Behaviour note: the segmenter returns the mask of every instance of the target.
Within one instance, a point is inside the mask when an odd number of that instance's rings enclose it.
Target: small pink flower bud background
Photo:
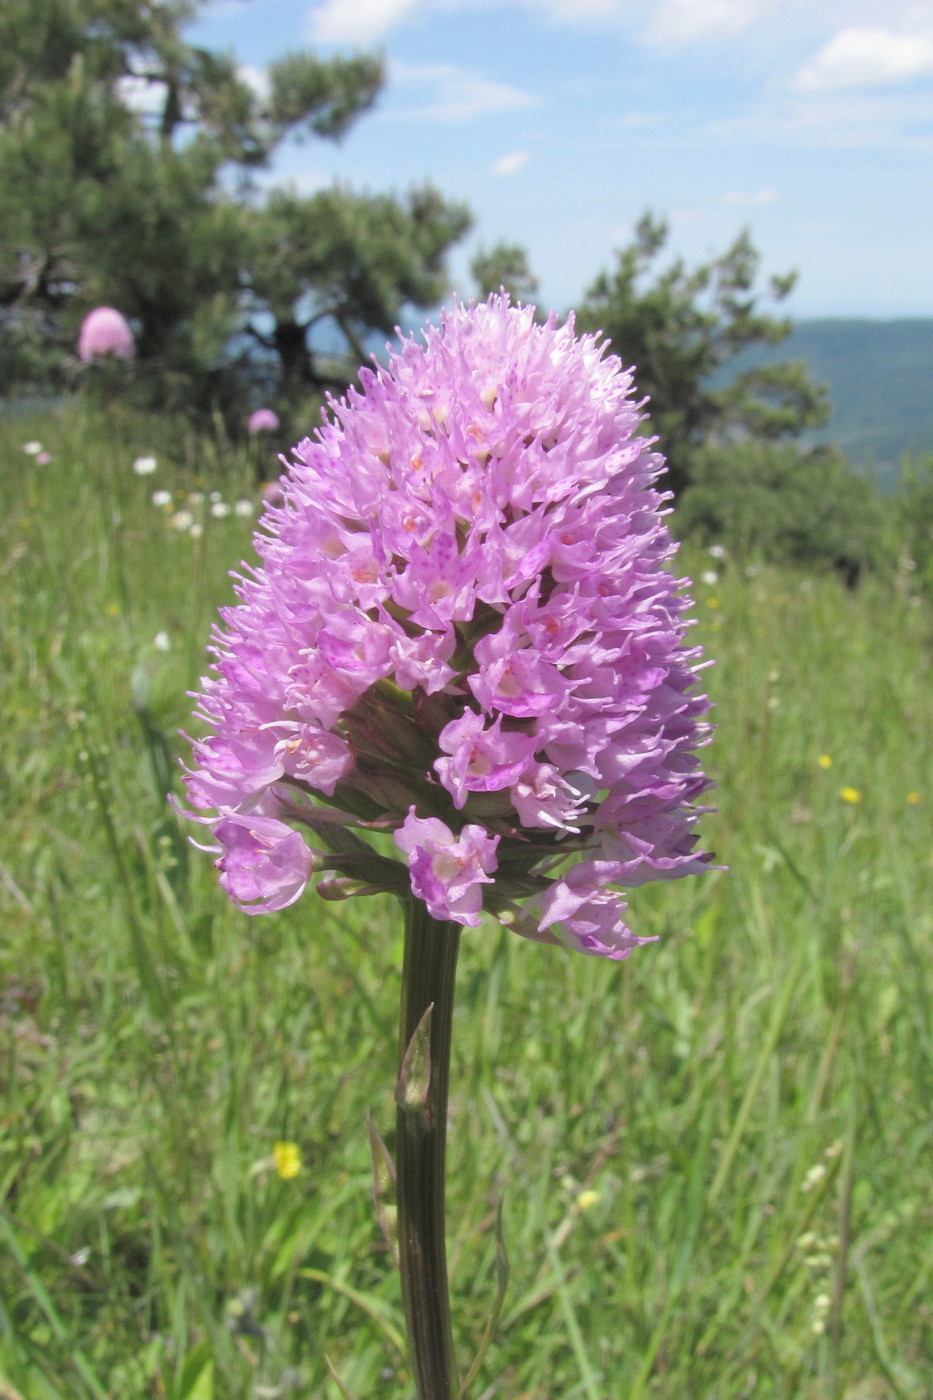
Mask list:
[[[263,432],[274,432],[280,427],[280,421],[278,416],[273,410],[266,407],[262,407],[255,410],[248,419],[248,431],[252,436]]]
[[[95,359],[109,356],[121,359],[131,359],[135,353],[135,344],[132,332],[126,320],[118,310],[108,306],[100,306],[88,313],[81,326],[78,341],[78,354],[81,361],[87,363]]]

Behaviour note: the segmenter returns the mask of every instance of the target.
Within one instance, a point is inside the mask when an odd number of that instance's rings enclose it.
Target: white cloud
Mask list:
[[[498,177],[507,177],[513,175],[525,165],[530,157],[530,151],[524,150],[506,154],[495,161],[491,168],[491,173]]]
[[[770,188],[763,188],[756,191],[728,191],[722,197],[724,203],[735,205],[762,205],[776,202],[779,198],[777,192]]]
[[[771,0],[662,0],[647,28],[646,37],[653,42],[668,44],[682,44],[737,34],[751,25],[768,9],[772,8]]]
[[[851,28],[837,33],[795,76],[792,84],[800,91],[813,91],[846,88],[861,88],[893,83],[933,72],[933,38],[928,34],[897,34],[883,29]]]
[[[248,86],[261,101],[267,100],[270,94],[270,83],[267,69],[262,69],[250,64],[241,64],[236,69],[237,77]]]
[[[379,40],[418,10],[433,13],[488,8],[494,0],[319,0],[309,14],[308,31],[312,42],[365,44]],[[680,43],[737,32],[752,23],[760,14],[783,0],[654,0],[657,12],[649,25],[649,38],[663,42]],[[558,0],[502,0],[506,4],[530,10],[560,24],[586,26],[640,16],[648,6],[640,0]]]
[[[289,176],[287,182],[290,188],[300,195],[310,195],[330,186],[333,182],[333,177],[326,172],[314,170],[306,170]]]
[[[570,23],[610,17],[615,15],[628,6],[626,0],[532,0],[533,7],[541,9],[558,21]]]
[[[367,45],[382,39],[390,30],[405,19],[417,6],[420,0],[324,0],[324,4],[314,7],[309,16],[309,35],[312,41],[322,43],[345,43]]]
[[[877,87],[869,89],[784,95],[784,100],[736,115],[708,121],[697,128],[696,139],[700,142],[729,145],[737,143],[775,149],[933,151],[933,134],[929,130],[929,98],[921,91]]]
[[[525,109],[536,105],[536,100],[531,94],[511,85],[486,78],[481,74],[449,64],[435,64],[415,65],[395,62],[391,64],[390,80],[405,88],[426,88],[431,90],[428,101],[422,106],[403,112],[406,117],[418,116],[445,121],[462,121],[493,113]]]
[[[166,88],[164,83],[157,81],[150,81],[145,77],[123,76],[118,79],[116,85],[118,96],[131,110],[145,117],[161,116],[165,103]]]
[[[307,34],[313,43],[372,45],[417,14],[431,20],[456,11],[486,10],[495,5],[523,9],[554,22],[579,27],[644,21],[641,37],[650,43],[673,47],[735,36],[769,18],[776,20],[784,36],[849,25],[823,49],[815,62],[850,34],[881,34],[886,45],[911,45],[918,40],[884,31],[856,28],[859,24],[870,25],[877,14],[880,0],[314,0],[307,19]],[[922,24],[933,15],[932,0],[884,0],[887,23]]]

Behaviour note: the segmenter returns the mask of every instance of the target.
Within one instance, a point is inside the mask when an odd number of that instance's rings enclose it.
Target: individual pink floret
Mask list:
[[[501,714],[488,729],[484,716],[468,708],[460,717],[446,726],[438,737],[438,743],[446,756],[435,761],[434,768],[459,809],[463,808],[470,792],[494,792],[514,786],[527,768],[536,766],[531,762],[536,743],[532,735],[519,732],[502,732]]]
[[[278,820],[253,814],[230,814],[217,824],[213,832],[222,852],[215,864],[220,873],[220,884],[233,901],[247,912],[271,912],[287,907],[298,898],[306,887],[314,865],[313,855],[301,835]]]
[[[479,924],[482,905],[482,884],[493,884],[492,873],[496,868],[496,849],[499,837],[489,837],[481,826],[469,824],[463,827],[458,839],[446,824],[436,818],[418,819],[412,806],[402,826],[395,834],[395,843],[407,856],[413,892],[424,901],[433,918],[474,926]]]

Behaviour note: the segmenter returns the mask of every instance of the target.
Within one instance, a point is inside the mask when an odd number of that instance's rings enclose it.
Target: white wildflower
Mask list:
[[[801,1185],[802,1192],[809,1192],[821,1182],[827,1176],[827,1168],[821,1163],[817,1163],[808,1170]]]

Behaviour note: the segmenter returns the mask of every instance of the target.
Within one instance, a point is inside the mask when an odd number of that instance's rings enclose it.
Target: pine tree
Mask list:
[[[633,241],[617,253],[615,267],[596,278],[576,316],[580,330],[603,330],[624,362],[635,367],[638,390],[649,398],[650,429],[657,433],[670,468],[664,484],[677,494],[692,480],[692,461],[697,448],[713,440],[753,438],[772,441],[795,436],[826,421],[828,405],[825,387],[810,382],[804,364],[789,363],[745,369],[726,382],[721,369],[749,346],[780,343],[791,331],[791,322],[759,309],[760,294],[755,287],[760,259],[746,231],[720,256],[691,270],[679,259],[658,274],[651,271],[668,238],[668,225],[647,212],[637,224]],[[788,296],[796,281],[794,273],[771,278],[766,296],[778,304]]]
[[[365,55],[322,59],[311,53],[289,53],[268,66],[262,86],[247,79],[230,58],[187,43],[182,30],[197,8],[186,0],[5,0],[0,13],[0,341],[7,380],[31,378],[61,385],[73,369],[71,350],[81,317],[93,304],[112,303],[130,320],[137,337],[136,390],[152,405],[194,406],[205,411],[242,403],[243,377],[270,372],[270,361],[248,353],[271,341],[284,388],[345,382],[353,370],[332,358],[326,374],[317,369],[310,333],[329,315],[343,344],[355,357],[372,331],[390,332],[408,303],[423,308],[444,292],[444,253],[470,222],[466,211],[428,188],[403,197],[358,197],[338,188],[305,201],[281,192],[262,203],[253,182],[286,137],[338,140],[375,101],[385,79],[381,59]],[[286,264],[272,266],[286,246]]]

